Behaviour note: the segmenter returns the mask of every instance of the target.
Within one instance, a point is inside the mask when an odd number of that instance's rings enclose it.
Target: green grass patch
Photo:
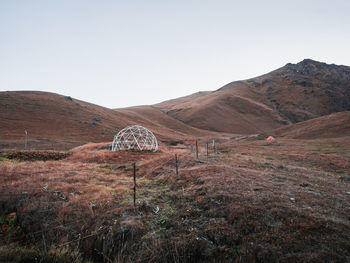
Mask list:
[[[11,235],[18,236],[22,234],[22,230],[18,221],[18,217],[17,217],[16,213],[12,213],[6,216],[1,216],[0,219],[0,233],[7,235]]]
[[[7,153],[0,153],[0,162],[6,161],[10,160],[7,158]]]

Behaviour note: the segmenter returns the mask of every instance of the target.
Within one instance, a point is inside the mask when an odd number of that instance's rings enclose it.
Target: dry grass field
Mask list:
[[[350,262],[350,112],[349,67],[323,63],[307,59],[295,64],[290,64],[259,77],[230,83],[215,91],[207,91],[153,105],[132,107],[121,109],[110,109],[58,94],[34,91],[16,91],[0,92],[0,262],[276,262]],[[136,124],[149,128],[157,138],[160,148],[157,153],[132,151],[110,152],[109,144],[120,129]],[[136,163],[136,203],[134,203],[133,163]],[[209,148],[207,153],[206,142],[216,140],[216,149]],[[195,153],[195,138],[199,138],[199,157]],[[175,153],[178,157],[179,175],[175,173]],[[267,134],[276,136],[277,141],[266,141]]]
[[[349,137],[313,140],[298,140],[278,138],[270,143],[255,136],[244,136],[222,141],[217,147],[216,154],[209,146],[209,156],[206,155],[205,140],[200,141],[199,156],[197,160],[192,144],[186,141],[176,146],[161,146],[157,153],[132,151],[112,152],[104,147],[109,143],[90,143],[65,152],[36,151],[18,152],[2,151],[0,159],[0,244],[0,262],[235,262],[350,262],[350,148]],[[133,205],[133,162],[137,168],[136,206]],[[175,176],[175,152],[179,158],[179,178]]]

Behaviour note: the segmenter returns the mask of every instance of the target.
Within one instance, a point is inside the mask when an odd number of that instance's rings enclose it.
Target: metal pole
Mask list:
[[[176,175],[177,180],[179,176],[178,175],[178,161],[177,154],[175,154],[175,161]]]
[[[136,163],[134,163],[133,166],[133,173],[134,185],[134,189],[133,187],[134,193],[133,200],[134,208],[136,205]]]

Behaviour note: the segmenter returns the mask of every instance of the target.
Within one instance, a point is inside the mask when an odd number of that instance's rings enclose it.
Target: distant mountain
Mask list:
[[[231,133],[252,133],[267,132],[287,124],[295,123],[341,111],[350,110],[350,67],[333,65],[306,59],[296,64],[290,64],[262,76],[242,81],[236,81],[228,84],[216,91],[198,93],[185,97],[160,103],[155,106],[169,115],[187,124],[198,128]]]

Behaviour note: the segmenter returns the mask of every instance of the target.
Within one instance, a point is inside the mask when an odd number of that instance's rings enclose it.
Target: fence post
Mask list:
[[[133,200],[134,208],[136,205],[136,163],[133,163],[133,173],[134,187],[133,189],[134,193]]]
[[[208,139],[206,145],[207,155],[207,159],[208,161],[209,151],[209,144]]]
[[[176,178],[177,180],[179,176],[178,173],[178,161],[177,154],[175,154],[175,164],[176,174]]]
[[[198,141],[196,138],[196,157],[198,160]]]
[[[25,132],[25,149],[27,149],[28,133],[26,129]]]

